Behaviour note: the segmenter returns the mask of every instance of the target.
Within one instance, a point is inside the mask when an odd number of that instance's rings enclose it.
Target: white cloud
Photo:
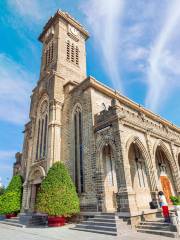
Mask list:
[[[1,175],[0,180],[0,185],[4,185],[4,184],[6,185],[8,183],[9,179],[11,176],[13,167],[13,163],[15,160],[15,155],[16,151],[10,150],[0,150],[0,177]]]
[[[141,60],[147,58],[147,57],[149,53],[148,49],[138,46],[135,49],[134,46],[131,47],[129,47],[126,53],[127,54],[127,58],[130,60],[137,61],[137,60]]]
[[[102,55],[101,60],[104,66],[105,70],[109,76],[113,85],[117,89],[122,89],[122,84],[120,76],[119,65],[119,60],[120,40],[119,36],[120,32],[122,15],[124,4],[124,0],[105,0],[107,1],[101,0],[89,0],[85,3],[81,7],[83,11],[86,16],[88,25],[91,31],[91,35],[95,41],[94,45],[96,50],[100,48],[99,54]]]
[[[5,160],[6,159],[14,157],[12,158],[14,158],[16,151],[8,150],[10,151],[6,150],[7,151],[3,150],[0,150],[0,160]]]
[[[15,62],[10,58],[3,54],[0,54],[0,119],[2,120],[11,122],[16,124],[20,124],[25,123],[25,120],[26,122],[28,118],[29,102],[29,97],[31,93],[32,87],[33,75],[21,65]]]
[[[24,18],[21,20],[25,20],[27,24],[30,19],[30,22],[29,22],[31,25],[31,22],[38,24],[40,22],[38,21],[46,20],[52,13],[52,9],[54,9],[58,6],[55,5],[57,5],[55,0],[50,0],[52,1],[46,0],[41,1],[39,0],[8,0],[8,3],[11,10]]]
[[[171,93],[174,87],[175,89],[176,83],[175,74],[179,74],[179,71],[177,71],[177,64],[180,60],[177,59],[176,52],[180,46],[177,46],[174,50],[172,47],[175,35],[177,38],[176,32],[178,28],[180,21],[180,4],[179,0],[170,1],[170,2],[167,6],[167,13],[165,17],[165,20],[162,27],[157,39],[155,39],[153,47],[152,46],[149,60],[148,79],[148,93],[146,99],[146,106],[150,108],[156,112],[162,104]]]

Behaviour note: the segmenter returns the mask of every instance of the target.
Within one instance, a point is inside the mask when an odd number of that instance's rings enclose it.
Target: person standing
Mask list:
[[[163,192],[161,191],[160,190],[158,194],[159,196],[159,202],[161,208],[162,208],[164,219],[165,217],[165,222],[168,222],[169,224],[170,220],[169,211],[167,202]]]

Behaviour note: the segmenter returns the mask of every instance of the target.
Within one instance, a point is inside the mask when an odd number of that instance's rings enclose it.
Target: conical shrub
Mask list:
[[[43,213],[47,213],[50,216],[71,216],[78,213],[80,210],[79,203],[79,199],[77,195],[75,186],[64,164],[60,162],[57,162],[50,168],[47,175],[43,181],[42,182],[41,187],[37,195],[36,206],[36,210]]]
[[[14,175],[12,179],[5,191],[0,197],[0,214],[4,214],[17,213],[19,212],[21,208],[22,196],[22,187],[23,189],[22,181],[22,177],[19,175]]]

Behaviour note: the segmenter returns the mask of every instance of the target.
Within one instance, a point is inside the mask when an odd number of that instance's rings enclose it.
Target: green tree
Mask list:
[[[2,195],[5,191],[5,190],[4,186],[0,186],[0,195]]]
[[[22,194],[22,177],[19,175],[15,175],[17,176],[13,176],[13,177],[7,188],[4,192],[0,197],[0,214],[4,214],[15,213],[19,212],[21,208]]]
[[[75,215],[73,214],[79,213],[80,209],[79,204],[79,199],[76,192],[76,189],[72,180],[66,168],[63,163],[59,162],[57,162],[50,168],[47,175],[43,181],[42,182],[40,190],[37,195],[36,208],[37,210],[41,212],[46,213],[50,216],[66,216],[64,217]]]

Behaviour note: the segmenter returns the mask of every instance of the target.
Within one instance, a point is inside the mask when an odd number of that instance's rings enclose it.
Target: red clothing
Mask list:
[[[163,215],[165,219],[169,218],[169,211],[168,206],[162,206]]]

